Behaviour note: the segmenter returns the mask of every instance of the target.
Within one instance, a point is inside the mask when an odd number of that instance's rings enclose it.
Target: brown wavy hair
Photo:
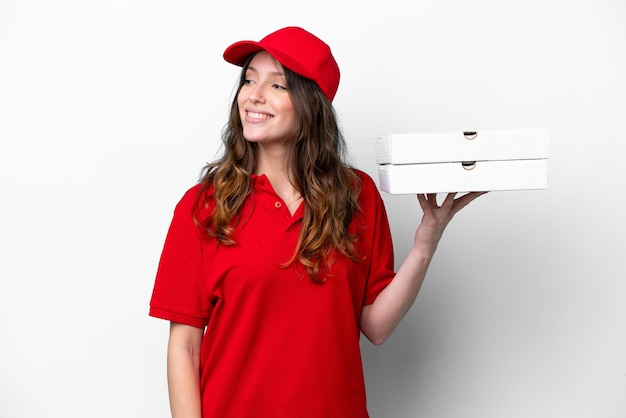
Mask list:
[[[348,226],[359,209],[358,198],[360,187],[360,179],[347,161],[346,143],[339,126],[333,106],[316,83],[283,67],[286,76],[287,86],[297,117],[297,126],[292,138],[287,144],[287,166],[291,168],[289,178],[294,187],[303,197],[305,208],[300,235],[292,259],[286,260],[285,267],[298,260],[304,267],[313,281],[320,283],[326,280],[336,251],[354,261],[361,261],[354,246],[357,237],[348,232]],[[257,154],[257,144],[244,139],[237,100],[238,94],[245,82],[245,73],[251,60],[252,55],[242,69],[237,90],[231,106],[229,120],[222,133],[224,151],[222,157],[204,167],[201,183],[203,189],[199,195],[209,199],[204,192],[212,186],[215,208],[208,218],[200,223],[207,233],[226,246],[235,244],[231,236],[235,226],[241,221],[241,209],[251,190],[251,176],[255,170]],[[200,199],[197,203],[198,210],[207,202]]]

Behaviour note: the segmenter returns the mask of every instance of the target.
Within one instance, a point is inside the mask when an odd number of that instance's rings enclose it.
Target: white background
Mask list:
[[[342,81],[335,103],[356,165],[377,178],[372,139],[387,133],[544,127],[551,133],[550,189],[542,191],[496,192],[486,195],[461,212],[449,226],[415,306],[391,339],[380,348],[362,342],[371,417],[482,418],[511,417],[622,418],[626,415],[626,232],[623,197],[626,144],[626,6],[622,0],[549,1],[458,0],[347,2],[321,0],[307,3],[280,0],[272,2],[21,0],[0,0],[0,416],[4,418],[41,417],[167,417],[168,409],[165,374],[166,322],[147,317],[149,299],[160,250],[175,203],[196,179],[203,164],[215,156],[239,70],[220,58],[225,46],[240,39],[258,39],[281,26],[301,25],[329,42],[342,69]],[[407,251],[421,214],[414,196],[385,196],[399,263]]]

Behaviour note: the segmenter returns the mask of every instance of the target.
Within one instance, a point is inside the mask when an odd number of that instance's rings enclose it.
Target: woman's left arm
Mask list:
[[[455,199],[456,193],[449,193],[440,207],[436,200],[436,194],[418,195],[418,200],[423,212],[422,220],[415,234],[413,247],[394,278],[389,284],[377,297],[373,303],[363,308],[360,323],[363,334],[376,345],[382,344],[390,335],[411,307],[416,298],[430,263],[445,229],[455,214],[485,192],[472,192]]]

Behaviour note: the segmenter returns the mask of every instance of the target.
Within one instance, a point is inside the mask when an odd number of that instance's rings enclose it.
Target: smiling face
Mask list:
[[[244,137],[248,141],[266,145],[282,145],[294,135],[297,122],[296,115],[282,66],[267,52],[261,51],[253,57],[245,73],[245,80],[238,94],[237,99]]]

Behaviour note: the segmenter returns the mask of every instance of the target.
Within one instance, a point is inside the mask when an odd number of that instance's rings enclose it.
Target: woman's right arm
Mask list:
[[[203,329],[179,323],[171,322],[168,347],[167,364],[167,369],[170,405],[173,418],[201,418],[200,375],[200,351]]]

